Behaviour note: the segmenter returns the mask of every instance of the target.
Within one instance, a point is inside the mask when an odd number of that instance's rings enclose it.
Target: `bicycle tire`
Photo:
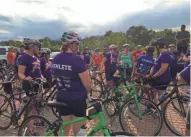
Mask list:
[[[175,131],[175,130],[169,123],[167,118],[166,115],[168,109],[167,109],[169,105],[172,105],[174,109],[179,113],[181,112],[177,110],[177,107],[174,107],[172,104],[172,101],[176,99],[178,99],[177,95],[176,97],[171,98],[166,104],[164,108],[163,114],[163,118],[165,123],[170,131],[176,135],[179,136],[186,136],[180,133],[181,132]],[[181,100],[180,98],[181,102],[183,99],[184,98],[188,100],[189,102],[189,97],[185,96],[180,96]],[[185,115],[183,119],[187,118],[186,117],[186,115]],[[177,127],[179,125],[178,123]],[[187,111],[186,109],[185,111]],[[180,129],[179,127],[178,129]],[[177,118],[176,119],[177,121]],[[186,123],[185,124],[186,126]]]
[[[55,117],[60,118],[59,114],[56,108],[53,107],[51,108],[53,113]],[[52,96],[51,100],[53,100],[51,101],[55,100],[56,96],[56,92],[57,93],[56,91]]]
[[[9,106],[10,108],[11,113],[10,111],[11,114],[10,119],[10,122],[7,122],[0,125],[0,129],[3,130],[7,129],[12,125],[13,119],[12,115],[13,109],[12,103],[10,102],[9,97],[8,99],[5,95],[1,94],[0,95],[1,100],[3,96],[4,100],[3,98],[4,102],[6,101],[6,103],[4,103],[4,104],[8,103],[6,107],[6,110]],[[3,111],[0,109],[0,115],[1,115]],[[0,106],[1,108],[3,107],[1,106]],[[1,120],[2,122],[2,119]]]
[[[159,123],[157,127],[155,129],[153,133],[151,133],[149,132],[149,135],[145,135],[141,134],[141,135],[138,134],[139,130],[136,128],[137,129],[137,133],[133,133],[133,131],[129,131],[132,129],[128,128],[129,129],[125,128],[124,121],[125,123],[124,118],[125,120],[124,115],[125,114],[126,114],[125,112],[126,108],[130,108],[132,104],[136,106],[135,102],[134,104],[132,103],[136,101],[134,100],[136,99],[132,98],[130,100],[123,104],[123,106],[121,108],[119,115],[119,119],[120,125],[123,131],[127,132],[136,136],[156,136],[158,135],[162,128],[163,120],[162,121],[162,116],[159,109],[158,108],[157,106],[147,99],[142,98],[138,98],[139,104],[146,105],[145,109],[146,110],[141,113],[144,114],[146,117],[149,113],[149,112],[153,113],[153,111],[151,111],[151,108],[154,108],[155,111],[153,115],[152,113],[152,116],[155,120],[155,112],[157,112],[157,115],[156,115],[159,119]],[[139,122],[139,119],[137,114],[132,112],[132,111],[136,111],[137,109],[135,108],[133,109],[131,109],[127,112],[130,112],[134,115],[130,116],[128,116],[131,121],[131,118],[134,117],[138,119],[133,121],[132,122],[134,123],[129,123],[132,125],[135,124],[135,128],[136,126],[136,124],[141,125],[143,124],[138,123]],[[149,130],[147,128],[147,130],[145,129],[145,131],[148,131],[150,130],[150,127]],[[133,122],[136,121],[137,123],[135,123]],[[147,103],[144,102],[148,101],[147,102]],[[146,129],[147,127],[145,126]],[[157,125],[156,123],[155,125]],[[141,131],[139,132],[141,133]],[[142,130],[142,127],[141,128]],[[151,134],[153,135],[150,135]]]
[[[110,117],[111,117],[115,116],[116,112],[115,106],[115,102],[111,100],[108,100],[108,102],[105,102],[103,105],[105,111],[107,116]],[[114,112],[111,112],[109,108],[108,110],[107,104],[110,104],[108,103],[112,103],[114,110]]]
[[[133,136],[135,135],[125,132],[113,132],[109,134],[112,136]]]
[[[103,88],[104,90],[102,83],[98,80],[95,78],[91,77],[91,82],[92,80],[95,81],[96,85],[93,86],[90,91],[90,95],[92,98],[93,91],[93,87],[97,87],[96,86],[100,87],[101,91],[95,93],[98,93],[98,95],[96,95],[96,98],[101,98],[103,95]]]
[[[30,112],[34,111],[33,110],[34,107],[38,115],[40,115],[45,117],[47,116],[43,115],[45,113],[40,113],[44,111],[43,110],[48,110],[49,109],[51,111],[52,113],[52,109],[46,105],[47,101],[43,100],[39,100],[38,103],[39,104],[33,104],[31,105],[27,108],[26,109],[24,115],[24,119],[25,119],[30,116],[30,114],[29,116]],[[45,114],[52,114],[48,112],[48,113]],[[48,109],[45,108],[46,106]],[[34,113],[31,114],[34,115]]]
[[[47,127],[51,127],[51,123],[44,117],[37,115],[32,115],[34,116],[30,116],[24,120],[19,128],[18,132],[18,136],[23,136],[22,131],[24,127],[27,123],[28,121],[29,123],[31,119],[36,119],[37,118],[42,120],[49,126]],[[58,135],[55,135],[55,132],[54,135],[56,136]],[[25,134],[24,136],[26,136]]]

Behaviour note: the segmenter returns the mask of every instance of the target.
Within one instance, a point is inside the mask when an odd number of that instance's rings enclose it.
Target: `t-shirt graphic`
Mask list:
[[[137,60],[137,72],[143,74],[149,74],[150,71],[154,64],[154,60],[152,56],[148,55],[142,55],[144,56],[140,56]]]

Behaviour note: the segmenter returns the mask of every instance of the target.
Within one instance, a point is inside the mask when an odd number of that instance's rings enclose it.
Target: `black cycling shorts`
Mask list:
[[[66,106],[62,107],[58,107],[56,108],[60,115],[61,116],[65,116],[72,115],[78,117],[82,117],[86,116],[86,112],[87,106],[85,98],[84,100],[69,100],[71,101],[67,100],[63,101],[57,100],[58,102],[62,102],[66,104],[68,106],[64,107]]]
[[[187,114],[187,117],[186,122],[187,120],[186,127],[189,131],[190,129],[190,108],[189,106]]]
[[[109,81],[113,80],[113,75],[115,74],[116,70],[105,70],[105,76],[107,81]]]

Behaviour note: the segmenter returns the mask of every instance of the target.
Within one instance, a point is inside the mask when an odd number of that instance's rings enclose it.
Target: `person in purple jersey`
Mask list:
[[[170,68],[171,60],[172,62],[170,55],[166,50],[165,47],[165,42],[161,39],[157,39],[159,40],[154,41],[152,45],[156,47],[159,52],[159,55],[156,60],[155,64],[151,70],[151,72],[150,73],[153,79],[152,81],[152,85],[154,88],[154,94],[153,92],[154,98],[154,103],[157,104],[158,104],[158,100],[159,92],[162,91],[166,90],[167,86],[160,86],[163,85],[168,85],[170,82],[171,81]]]
[[[178,58],[181,54],[179,52],[175,51],[176,47],[174,44],[170,44],[168,47],[168,52],[170,55],[172,62],[171,60],[170,68],[171,78],[174,79],[175,79],[178,71],[178,66],[177,61],[178,63]]]
[[[186,68],[190,63],[190,48],[189,51],[184,55],[183,60],[184,62],[185,60],[184,68]]]
[[[38,41],[34,44],[34,48],[35,52],[34,54],[36,58],[37,57],[39,60],[42,56],[41,55],[41,45],[39,41]]]
[[[52,71],[53,75],[57,78],[57,95],[56,100],[59,102],[63,102],[68,105],[64,107],[59,107],[57,108],[61,116],[64,116],[64,120],[67,121],[71,120],[75,117],[83,117],[86,115],[86,111],[87,105],[86,103],[87,95],[91,88],[91,80],[89,75],[89,71],[86,68],[86,64],[85,62],[80,56],[76,55],[77,50],[78,50],[81,39],[77,33],[73,32],[65,32],[62,36],[61,40],[65,43],[62,47],[62,52],[55,56],[53,60],[52,67]],[[82,125],[86,123],[83,122],[85,121],[74,124],[73,125],[73,130],[75,135],[76,135]],[[65,129],[65,136],[69,136],[69,132],[71,128],[71,126],[67,126]]]
[[[113,44],[109,46],[110,52],[108,52],[105,56],[103,60],[103,62],[105,66],[105,72],[106,76],[107,84],[111,84],[113,79],[113,76],[117,69],[117,62],[118,56],[116,52],[117,50],[116,45],[113,45]]]
[[[47,50],[42,53],[42,58],[40,60],[40,64],[41,72],[44,78],[46,78],[46,79],[48,83],[49,84],[45,84],[46,86],[51,85],[52,81],[51,71],[50,70],[51,62],[49,61],[51,52],[50,50]]]
[[[190,63],[185,69],[181,71],[178,77],[178,81],[180,82],[184,82],[185,83],[186,82],[190,87]],[[186,136],[190,136],[190,110],[191,104],[190,104],[188,109],[186,121],[187,121],[186,124],[186,131],[185,129],[186,133]]]
[[[42,75],[41,76],[40,66],[40,62],[34,55],[35,51],[34,48],[34,44],[38,41],[31,39],[25,38],[24,41],[26,51],[24,55],[20,56],[18,59],[18,74],[20,79],[23,80],[22,86],[24,91],[26,91],[26,94],[29,95],[29,91],[30,91],[32,87],[31,86],[30,81],[36,78],[40,78],[44,79]]]
[[[91,55],[89,51],[88,52],[88,47],[85,47],[85,49],[83,53],[82,54],[84,58],[84,60],[86,63],[86,65],[89,65],[91,57]]]

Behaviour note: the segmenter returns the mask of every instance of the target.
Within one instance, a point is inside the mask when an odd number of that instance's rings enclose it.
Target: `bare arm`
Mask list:
[[[80,78],[83,84],[88,92],[88,94],[91,89],[91,80],[89,75],[89,71],[87,69],[85,72],[79,73]]]
[[[161,67],[157,73],[156,74],[155,73],[153,77],[157,77],[163,74],[168,68],[169,64],[167,63],[163,63],[162,62]]]
[[[117,62],[119,64],[120,64],[121,58],[121,53],[118,57]]]

